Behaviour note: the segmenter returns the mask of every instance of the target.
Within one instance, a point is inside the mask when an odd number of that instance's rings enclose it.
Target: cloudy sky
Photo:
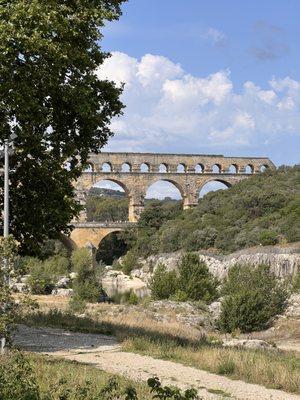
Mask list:
[[[126,105],[123,117],[113,121],[113,129],[117,133],[104,150],[109,151],[127,151],[176,152],[255,156],[269,156],[277,165],[298,163],[300,159],[300,0],[254,0],[250,1],[236,0],[130,0],[123,7],[123,15],[119,21],[109,24],[104,31],[103,48],[113,54],[98,71],[99,76],[115,80],[118,84],[125,82],[123,101]]]

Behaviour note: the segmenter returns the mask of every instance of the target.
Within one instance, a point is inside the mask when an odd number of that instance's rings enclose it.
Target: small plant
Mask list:
[[[134,291],[131,290],[130,293],[128,301],[129,306],[130,305],[137,305],[139,303],[139,299],[137,295]]]
[[[183,392],[176,388],[170,387],[167,386],[163,387],[159,379],[160,378],[154,377],[147,380],[148,385],[151,389],[151,393],[155,394],[154,395],[153,398],[155,399],[159,399],[163,400],[167,399],[186,400],[200,400],[200,399],[197,394],[197,390],[195,389],[188,389]]]
[[[236,367],[235,363],[231,360],[225,359],[219,364],[217,369],[217,373],[221,375],[230,375],[234,374]]]

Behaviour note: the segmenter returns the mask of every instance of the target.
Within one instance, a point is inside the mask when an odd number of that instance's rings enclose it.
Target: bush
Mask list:
[[[265,265],[260,265],[255,267],[248,265],[236,265],[230,269],[227,281],[224,284],[222,290],[224,297],[221,307],[221,313],[219,321],[219,325],[222,330],[228,332],[232,332],[238,328],[243,332],[250,332],[267,328],[272,318],[278,314],[282,313],[285,308],[288,294],[282,283],[278,281],[274,275],[270,272],[270,267]]]
[[[217,288],[218,282],[209,271],[205,263],[199,260],[199,256],[192,253],[187,253],[182,259],[178,266],[179,274],[175,271],[167,271],[165,266],[162,264],[158,266],[152,278],[150,285],[151,292],[154,299],[168,299],[170,298],[175,301],[188,301],[186,300],[196,301],[200,300],[206,302],[212,302],[217,296]]]
[[[91,254],[88,249],[83,248],[75,250],[72,254],[71,260],[73,268],[77,273],[76,277],[73,283],[74,296],[77,302],[81,300],[87,302],[97,302],[99,301],[102,290],[100,282],[99,271],[97,271],[97,266],[93,264],[93,259]],[[75,299],[73,302],[73,307],[74,305]],[[70,305],[72,305],[72,301]]]
[[[16,352],[9,356],[5,356],[5,360],[0,361],[0,400],[38,400],[40,399],[38,387],[35,377],[30,364],[24,356],[19,352]]]
[[[166,266],[160,263],[156,269],[150,283],[151,294],[153,299],[161,300],[162,299],[167,299],[171,296],[175,294],[178,286],[178,279],[177,275],[175,271],[167,271]]]
[[[209,271],[207,265],[202,261],[200,261],[198,254],[188,253],[182,258],[179,268],[179,277],[178,279],[179,289],[186,294],[188,299],[196,301],[201,300],[207,302],[211,302],[217,298],[217,290],[218,282]]]
[[[137,255],[133,252],[132,251],[128,251],[126,255],[123,257],[122,264],[122,270],[124,274],[129,275],[130,275],[131,271],[136,268],[139,268]]]
[[[67,257],[58,254],[51,257],[44,261],[37,258],[28,257],[24,261],[23,269],[31,275],[28,280],[28,284],[32,293],[35,294],[50,294],[54,287],[55,283],[59,277],[69,274],[69,261]]]

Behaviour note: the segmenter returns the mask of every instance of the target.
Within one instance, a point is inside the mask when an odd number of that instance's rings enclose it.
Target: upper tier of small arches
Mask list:
[[[203,173],[224,174],[251,174],[263,172],[270,166],[266,164],[237,164],[235,163],[228,165],[218,163],[212,164],[197,163],[196,165],[186,165],[185,163],[173,164],[173,165],[166,163],[151,165],[147,162],[144,162],[140,164],[131,164],[130,162],[126,162],[113,166],[111,162],[105,162],[101,164],[96,164],[88,163],[85,172],[94,173],[168,173],[176,173],[180,174],[185,173],[192,173],[199,174]]]

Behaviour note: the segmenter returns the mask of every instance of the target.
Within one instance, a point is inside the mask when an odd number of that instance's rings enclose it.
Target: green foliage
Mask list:
[[[79,212],[80,206],[75,198],[73,182],[79,177],[87,162],[89,152],[98,152],[112,134],[110,127],[110,119],[121,114],[123,106],[119,99],[122,88],[107,80],[99,80],[96,70],[110,54],[101,51],[101,28],[109,21],[117,20],[121,13],[120,6],[124,0],[64,1],[39,1],[6,0],[0,2],[0,34],[1,40],[0,63],[1,88],[0,95],[0,143],[15,133],[14,151],[10,158],[11,170],[10,176],[11,190],[12,233],[20,245],[20,251],[24,254],[35,255],[40,252],[40,245],[48,238],[57,239],[61,232],[68,232],[69,221]],[[0,204],[3,209],[3,192],[1,191]],[[0,184],[3,188],[3,175]],[[68,160],[68,169],[64,166]]]
[[[130,275],[131,271],[136,268],[139,268],[138,257],[135,252],[129,250],[123,258],[122,263],[122,270],[126,275]]]
[[[0,266],[1,264],[0,273],[0,338],[4,338],[8,344],[11,338],[11,334],[17,321],[27,310],[31,308],[33,309],[35,305],[25,296],[20,297],[17,301],[13,296],[9,284],[10,279],[14,278],[14,279],[18,278],[19,270],[15,268],[17,258],[18,260],[17,251],[18,245],[11,235],[6,238],[0,237]]]
[[[142,213],[138,231],[131,243],[133,250],[139,254],[145,256],[156,253],[172,252],[182,249],[188,251],[197,251],[203,249],[217,249],[226,253],[232,252],[243,248],[260,245],[271,245],[299,241],[300,237],[300,166],[281,167],[276,171],[254,175],[240,182],[227,190],[214,192],[210,192],[199,200],[198,206],[191,210],[180,211],[175,207],[172,212],[164,212],[157,206],[147,209]]]
[[[10,356],[5,356],[5,363],[0,363],[0,400],[39,400],[40,398],[37,382],[31,366],[27,359],[19,352],[15,352]]]
[[[96,260],[102,262],[106,265],[111,265],[122,256],[126,253],[127,249],[127,245],[125,240],[124,240],[122,232],[113,232],[106,236],[101,242],[96,255]]]
[[[164,400],[169,398],[172,399],[172,398],[178,400],[194,400],[199,399],[196,389],[188,389],[183,393],[178,389],[177,388],[167,387],[168,386],[163,387],[159,379],[160,378],[155,377],[153,378],[149,378],[147,382],[150,388],[151,388],[151,392],[154,394],[154,398]]]
[[[158,300],[163,299],[167,299],[171,296],[175,294],[178,286],[178,279],[177,275],[175,271],[167,271],[166,266],[160,263],[156,269],[151,280],[150,286],[152,298]]]
[[[178,268],[179,270],[179,280],[178,278],[179,289],[186,294],[188,299],[196,301],[201,300],[206,302],[210,302],[216,299],[217,295],[217,290],[218,282],[209,271],[207,265],[202,261],[200,261],[198,254],[188,253],[184,255]]]
[[[300,293],[300,267],[299,265],[298,270],[296,274],[293,279],[292,284],[292,291],[296,293]]]
[[[219,320],[219,325],[222,330],[228,332],[232,332],[239,329],[243,332],[248,332],[265,329],[269,324],[272,318],[278,314],[282,313],[285,307],[288,294],[283,284],[277,280],[275,276],[270,271],[269,266],[261,265],[254,267],[250,265],[236,265],[230,269],[227,280],[224,284],[222,291],[225,297],[222,302],[220,319]]]
[[[53,289],[55,284],[59,277],[66,276],[69,272],[69,260],[67,257],[60,255],[55,255],[43,261],[37,258],[27,258],[25,261],[25,267],[27,271],[30,275],[27,282],[30,288],[32,294],[50,294]]]
[[[116,198],[101,196],[103,197],[88,196],[86,207],[87,211],[87,221],[97,221],[101,222],[110,221],[128,221],[128,198]]]
[[[129,306],[130,305],[137,305],[139,303],[139,299],[136,293],[132,290],[131,289],[128,301]]]
[[[209,271],[205,263],[199,260],[198,254],[188,253],[181,258],[182,259],[178,265],[178,273],[175,271],[167,271],[166,267],[162,264],[158,266],[154,273],[150,284],[151,294],[154,299],[171,299],[175,301],[185,301],[189,300],[194,301],[212,302],[217,296],[217,290],[218,282]]]
[[[42,387],[45,378],[38,380],[38,371],[34,371],[34,367],[37,369],[41,362],[36,358],[37,367],[31,362],[21,352],[14,352],[0,361],[0,396],[1,400],[38,400],[42,399],[53,400],[114,400],[118,399],[129,400],[141,400],[146,397],[139,397],[137,388],[127,382],[125,387],[121,385],[120,378],[113,376],[108,379],[101,386],[97,385],[97,379],[91,380],[84,379],[78,383],[71,382],[70,375],[59,379],[56,383],[51,385],[46,392]],[[147,394],[147,399],[159,399],[163,400],[167,399],[182,400],[200,400],[195,389],[188,389],[183,392],[174,387],[162,386],[158,377],[148,379],[147,384],[149,391],[144,390]],[[66,370],[72,369],[72,366],[65,364],[70,368],[63,368]]]
[[[99,267],[93,264],[92,256],[88,249],[77,249],[73,251],[71,258],[71,262],[74,270],[77,274],[73,282],[74,298],[71,302],[71,306],[76,307],[77,302],[77,306],[84,304],[81,302],[95,302],[99,301],[101,290],[100,278],[99,276],[101,273],[101,266]]]

